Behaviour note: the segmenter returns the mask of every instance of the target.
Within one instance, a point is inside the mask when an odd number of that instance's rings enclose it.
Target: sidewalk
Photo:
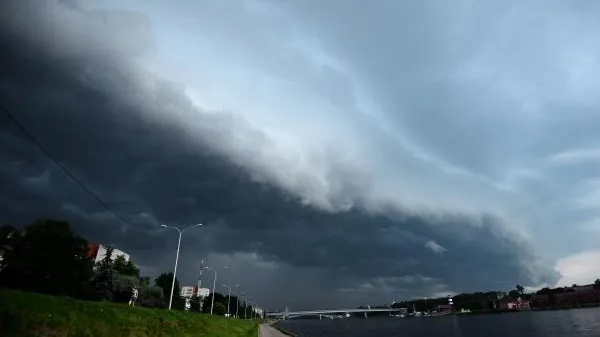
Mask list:
[[[259,337],[289,337],[276,329],[267,324],[261,324],[259,330]]]

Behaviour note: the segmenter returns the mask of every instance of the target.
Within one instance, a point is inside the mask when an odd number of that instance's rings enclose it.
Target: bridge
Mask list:
[[[334,318],[336,314],[340,314],[347,315],[354,313],[364,313],[367,318],[368,313],[385,312],[389,313],[398,312],[396,313],[406,312],[406,308],[365,308],[363,309],[343,309],[323,310],[301,311],[296,311],[292,312],[287,310],[284,312],[267,313],[266,315],[267,317],[287,319],[290,318],[304,316],[317,316],[321,317]]]

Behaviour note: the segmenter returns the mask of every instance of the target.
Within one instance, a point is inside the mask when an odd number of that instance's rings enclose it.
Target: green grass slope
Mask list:
[[[162,309],[150,309],[105,302],[89,302],[31,293],[0,289],[0,337],[35,337],[39,336],[60,337],[65,336],[116,337],[120,336],[135,337],[165,336],[248,337],[258,336],[258,323],[250,320],[242,320],[178,311],[170,311]]]

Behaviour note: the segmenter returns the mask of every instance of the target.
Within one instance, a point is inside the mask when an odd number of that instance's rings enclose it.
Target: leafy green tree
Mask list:
[[[120,255],[119,255],[114,259],[113,266],[113,270],[117,272],[122,275],[134,277],[139,278],[140,271],[139,270],[132,261],[127,261],[124,256]]]
[[[545,287],[541,289],[536,292],[537,295],[546,295],[550,294],[551,290],[549,289],[551,288]]]
[[[160,300],[164,300],[165,298],[162,288],[156,286],[152,286],[147,289],[147,292],[144,293],[146,297],[144,298]]]
[[[146,276],[142,277],[140,277],[139,280],[140,284],[140,288],[149,287],[151,286],[150,282],[150,278]]]
[[[191,308],[190,310],[199,312],[207,312],[207,311],[205,311],[207,306],[208,306],[208,312],[210,310],[210,305],[211,305],[210,301],[207,301],[207,298],[202,299],[199,297],[195,296],[193,297],[192,297],[190,302],[191,304]]]
[[[600,279],[596,279],[594,283],[594,288],[600,288]]]
[[[140,282],[139,278],[135,276],[131,276],[123,275],[119,273],[115,273],[114,276],[113,300],[119,302],[126,302],[130,299],[131,295],[131,291],[132,287],[139,288],[139,284]]]
[[[171,288],[173,279],[173,275],[172,271],[167,273],[163,273],[155,279],[155,285],[160,288],[161,288],[165,299],[168,300],[170,296],[171,292]],[[180,287],[179,282],[177,278],[175,278],[175,284],[173,293],[173,297],[174,307],[176,302],[180,302]],[[179,306],[176,307],[179,308]]]
[[[106,253],[103,259],[97,264],[95,274],[93,281],[94,288],[97,295],[99,299],[108,300],[113,300],[113,296],[115,279],[115,274],[113,268],[112,256],[114,249],[109,246],[106,249]]]
[[[524,292],[524,287],[520,285],[516,285],[516,289],[518,293],[522,295]]]
[[[2,240],[10,240],[11,249],[7,250],[4,255],[4,267],[0,273],[0,280],[4,286],[26,290],[58,295],[66,295],[76,297],[85,297],[89,280],[92,275],[92,266],[87,257],[87,241],[72,232],[68,222],[45,219],[39,219],[20,232],[4,226]]]
[[[226,309],[227,303],[227,297],[222,294],[218,293],[212,293],[204,299],[204,304],[202,312],[205,313],[210,313],[210,310],[213,294],[215,298],[214,302],[216,307],[217,302],[223,304]]]
[[[216,315],[220,316],[224,316],[227,310],[226,305],[220,302],[215,302],[213,310],[213,314]]]
[[[521,293],[516,289],[514,289],[510,291],[508,295],[510,299],[516,299],[520,297],[521,295]]]
[[[139,293],[140,299],[153,300],[164,300],[163,289],[155,285],[151,285],[149,277],[139,277]]]

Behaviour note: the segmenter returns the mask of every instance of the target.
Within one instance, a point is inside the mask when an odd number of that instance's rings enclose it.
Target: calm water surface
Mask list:
[[[392,336],[413,337],[436,337],[440,336],[477,337],[590,337],[600,337],[600,308],[591,308],[557,311],[551,311],[529,312],[474,316],[415,317],[402,319],[388,317],[363,319],[355,318],[332,320],[291,320],[281,323],[282,327],[302,337],[388,337]]]

